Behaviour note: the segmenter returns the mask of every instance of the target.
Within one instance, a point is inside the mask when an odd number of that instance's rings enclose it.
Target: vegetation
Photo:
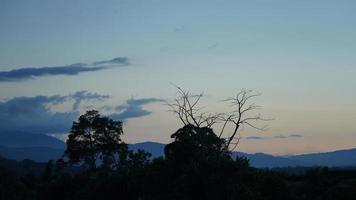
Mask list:
[[[105,168],[111,168],[118,167],[123,160],[127,153],[127,145],[121,141],[120,137],[123,133],[122,126],[122,122],[113,120],[106,117],[101,117],[97,111],[93,110],[91,111],[87,111],[84,115],[80,116],[78,122],[74,122],[72,128],[71,132],[68,137],[67,144],[67,148],[64,154],[68,157],[71,164],[77,164],[79,163],[86,166],[91,170],[96,169],[98,161]]]
[[[2,160],[17,171],[0,168],[0,199],[12,200],[19,199],[53,200],[104,199],[152,199],[156,200],[179,199],[198,199],[283,200],[333,200],[338,199],[342,200],[355,199],[356,195],[356,170],[329,170],[328,168],[314,169],[305,173],[287,173],[282,170],[262,170],[251,167],[247,159],[240,157],[233,159],[230,155],[229,147],[236,132],[225,139],[219,134],[215,134],[210,125],[222,115],[196,116],[195,103],[190,104],[189,94],[184,93],[183,104],[177,100],[178,110],[174,110],[183,121],[184,126],[171,135],[173,141],[165,146],[165,157],[150,158],[150,154],[142,150],[134,151],[129,150],[127,145],[120,139],[123,133],[122,122],[103,117],[96,111],[88,111],[73,123],[63,158],[55,162],[50,161],[46,164],[37,164],[29,161],[22,163],[22,168],[16,167],[20,163]],[[240,114],[230,115],[224,123],[233,122],[237,128],[251,119],[260,120],[260,116],[256,118],[243,117],[240,109]],[[247,93],[241,93],[245,97],[244,101],[238,96],[236,101],[239,109],[246,101]],[[32,173],[29,169],[24,174],[21,169],[32,168],[37,165],[41,172]],[[207,125],[202,125],[203,120]]]
[[[258,123],[260,122],[273,120],[261,116],[261,114],[256,114],[255,111],[262,107],[251,102],[252,99],[261,95],[250,90],[243,89],[237,93],[235,97],[229,98],[223,101],[230,103],[231,111],[223,113],[214,113],[202,112],[202,108],[198,106],[203,94],[193,95],[177,86],[178,91],[178,96],[172,104],[168,104],[171,108],[171,110],[184,125],[193,125],[197,127],[203,127],[212,128],[214,125],[216,129],[220,129],[218,136],[219,138],[226,137],[226,145],[230,150],[234,150],[237,146],[240,140],[238,132],[243,126],[247,126],[257,130],[264,131],[267,127],[266,125],[262,126]],[[217,124],[222,124],[222,127],[216,127]],[[230,126],[230,130],[226,128]]]

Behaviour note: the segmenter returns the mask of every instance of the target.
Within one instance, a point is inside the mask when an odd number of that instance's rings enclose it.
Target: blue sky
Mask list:
[[[135,111],[136,117],[127,118],[125,128],[125,139],[130,142],[149,140],[169,142],[169,137],[180,125],[162,101],[174,98],[176,89],[169,84],[172,82],[194,92],[204,91],[207,96],[202,103],[212,112],[227,109],[220,101],[233,95],[243,87],[264,93],[257,101],[264,106],[260,112],[277,119],[269,123],[270,129],[263,133],[245,128],[241,134],[247,138],[241,142],[240,149],[250,152],[262,151],[277,154],[302,153],[355,147],[356,133],[354,122],[356,115],[356,58],[354,54],[356,50],[356,2],[351,0],[259,0],[239,1],[198,0],[192,1],[140,0],[103,1],[85,0],[61,0],[55,1],[33,0],[0,0],[0,109],[18,109],[11,103],[30,98],[37,99],[39,95],[50,101],[54,96],[67,97],[65,103],[42,102],[34,114],[79,113],[94,107],[114,116],[124,112]],[[84,99],[76,110],[71,106],[76,100],[73,95],[85,90],[87,94],[110,95],[104,100]],[[7,80],[12,73],[18,75],[20,69],[26,69],[27,77]],[[114,58],[126,59],[125,62],[110,63]],[[68,67],[72,70],[75,65],[77,72],[69,75]],[[145,103],[136,105],[139,99],[145,99]],[[299,135],[303,137],[277,137],[281,136]]]

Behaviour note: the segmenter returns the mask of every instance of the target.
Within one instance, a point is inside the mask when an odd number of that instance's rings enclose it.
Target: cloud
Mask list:
[[[101,95],[85,91],[81,91],[74,94],[63,96],[58,95],[52,96],[21,97],[16,97],[4,102],[0,102],[0,131],[20,131],[40,133],[56,133],[69,131],[70,127],[74,119],[78,117],[79,113],[78,108],[80,103],[85,100],[99,100],[107,98],[109,97],[106,95]],[[71,111],[65,112],[55,112],[50,109],[51,105],[56,105],[71,101],[74,101]]]
[[[44,76],[67,75],[73,76],[85,72],[90,72],[102,70],[107,69],[114,66],[126,66],[130,64],[128,58],[124,57],[118,57],[111,60],[97,61],[91,64],[79,63],[63,66],[41,67],[33,68],[35,67],[28,67],[6,71],[0,71],[0,82],[7,82],[20,81],[29,80]]]
[[[292,134],[288,136],[291,137],[299,137],[297,138],[302,137],[303,137],[303,135],[297,134]]]
[[[303,135],[297,134],[292,134],[290,135],[279,135],[268,137],[252,136],[245,137],[245,139],[252,140],[257,140],[272,139],[281,139],[294,138],[298,138],[303,137]]]
[[[208,49],[214,49],[218,47],[220,45],[218,43],[214,43],[210,45],[209,44]]]
[[[300,138],[304,136],[300,134],[291,134],[289,135],[282,135],[274,136],[273,138],[279,139],[294,138]]]
[[[111,97],[108,95],[103,95],[86,91],[80,91],[73,94],[67,95],[42,96],[28,97],[17,97],[1,102],[0,100],[0,132],[13,131],[17,131],[35,133],[48,134],[65,133],[69,131],[73,122],[80,116],[80,108],[86,107],[92,101],[101,102]],[[104,106],[106,112],[111,112],[108,116],[116,120],[120,120],[124,121],[130,118],[134,118],[146,116],[153,112],[146,110],[141,106],[151,103],[164,101],[156,98],[144,98],[142,99],[130,99],[125,102],[125,104],[117,106]],[[55,111],[53,108],[57,105],[61,106],[62,105],[70,105],[69,111]],[[91,109],[97,109],[93,105]]]
[[[126,57],[119,57],[109,60],[97,61],[92,64],[95,66],[99,65],[103,65],[110,64],[108,65],[116,64],[129,65],[130,63],[129,64],[129,59]]]
[[[50,96],[22,97],[16,97],[4,102],[0,102],[0,131],[21,131],[41,133],[52,133],[65,132],[69,130],[72,123],[79,114],[78,108],[80,103],[85,100],[99,100],[107,98],[109,97],[106,95],[101,95],[85,91],[81,91],[74,94],[63,96],[58,95]],[[71,111],[63,112],[54,112],[49,105],[56,105],[71,101],[74,101]]]
[[[83,100],[101,100],[106,99],[110,97],[109,95],[101,95],[96,93],[92,93],[85,91],[80,91],[70,96],[74,99],[75,99],[75,102],[72,107],[73,110],[78,110],[79,106]]]
[[[164,100],[155,98],[143,98],[141,99],[131,99],[127,100],[125,104],[115,107],[115,111],[119,113],[117,113],[110,115],[110,117],[116,120],[125,120],[130,118],[134,118],[146,116],[152,113],[153,112],[143,109],[143,106],[150,103],[161,102],[165,101]]]
[[[287,136],[279,135],[278,136],[274,136],[273,138],[282,139],[287,138]]]
[[[174,32],[179,33],[184,31],[185,29],[185,27],[184,26],[181,26],[174,28]]]
[[[63,132],[68,131],[70,127],[73,120],[78,116],[79,112],[65,112],[61,113],[57,112],[53,113],[49,108],[47,108],[46,104],[51,103],[56,103],[63,96],[55,96],[51,97],[41,96],[35,97],[17,97],[5,102],[0,103],[0,119],[1,131],[20,131],[40,133],[50,133]]]
[[[253,140],[266,139],[264,137],[254,136],[248,136],[250,137],[246,137],[245,139]]]

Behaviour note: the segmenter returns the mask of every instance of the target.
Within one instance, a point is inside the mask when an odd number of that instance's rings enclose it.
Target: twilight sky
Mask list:
[[[88,109],[94,108],[111,117],[125,121],[125,140],[129,142],[154,141],[166,143],[170,141],[170,135],[181,125],[164,104],[175,97],[176,91],[171,82],[195,93],[204,92],[205,96],[201,102],[207,111],[217,112],[230,109],[222,100],[235,95],[243,87],[263,93],[255,102],[263,106],[262,114],[276,119],[268,123],[269,129],[263,133],[246,127],[241,133],[243,139],[238,150],[249,152],[263,152],[275,154],[295,154],[356,147],[356,11],[356,0],[170,0],[108,0],[104,1],[88,0],[0,0],[0,131],[19,130],[58,135],[65,133],[79,114]]]

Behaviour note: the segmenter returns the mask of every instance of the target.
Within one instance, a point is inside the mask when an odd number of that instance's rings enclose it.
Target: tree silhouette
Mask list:
[[[232,107],[232,111],[228,113],[224,113],[222,118],[220,118],[224,123],[221,130],[219,137],[220,137],[224,134],[226,125],[230,123],[233,125],[233,131],[230,131],[227,142],[227,146],[231,147],[231,150],[234,150],[237,146],[240,140],[240,137],[235,137],[240,128],[245,125],[258,130],[262,131],[266,130],[267,126],[260,126],[255,122],[262,121],[269,121],[273,119],[268,119],[261,116],[261,114],[253,114],[252,112],[262,107],[250,102],[252,99],[261,95],[260,93],[256,93],[251,90],[242,89],[241,91],[237,93],[235,97],[226,99],[225,101],[229,102]]]
[[[222,113],[214,113],[202,112],[202,108],[198,106],[203,94],[193,95],[179,87],[175,86],[178,90],[177,93],[178,97],[174,101],[174,103],[167,103],[171,108],[171,110],[180,120],[185,126],[190,124],[198,127],[204,127],[211,128],[218,123],[222,124],[220,128],[219,138],[225,137],[227,138],[226,143],[230,150],[234,150],[237,146],[240,140],[237,134],[241,127],[246,125],[255,129],[263,131],[266,129],[266,126],[259,126],[257,122],[262,121],[268,121],[273,120],[262,117],[261,114],[256,114],[253,112],[262,107],[250,102],[252,99],[261,95],[260,93],[256,93],[251,90],[242,89],[235,97],[226,99],[224,101],[229,103],[232,109],[230,112]],[[229,129],[226,127],[232,127]]]
[[[126,158],[128,151],[127,145],[123,142],[122,142],[120,137],[123,133],[121,121],[115,121],[106,117],[101,117],[98,111],[92,110],[80,116],[77,122],[73,122],[73,125],[67,141],[67,148],[65,151],[65,155],[69,157],[69,163],[84,164],[90,168],[88,169],[94,169],[97,167],[97,163],[101,163],[102,167],[117,168],[119,165],[120,161]]]
[[[230,158],[229,152],[227,148],[225,140],[218,137],[216,135],[211,128],[205,127],[198,127],[191,124],[188,124],[174,133],[171,137],[175,140],[171,143],[166,145],[165,150],[165,155],[167,160],[171,160],[178,163],[182,163],[201,162],[207,162],[216,161],[220,159],[226,159]]]

